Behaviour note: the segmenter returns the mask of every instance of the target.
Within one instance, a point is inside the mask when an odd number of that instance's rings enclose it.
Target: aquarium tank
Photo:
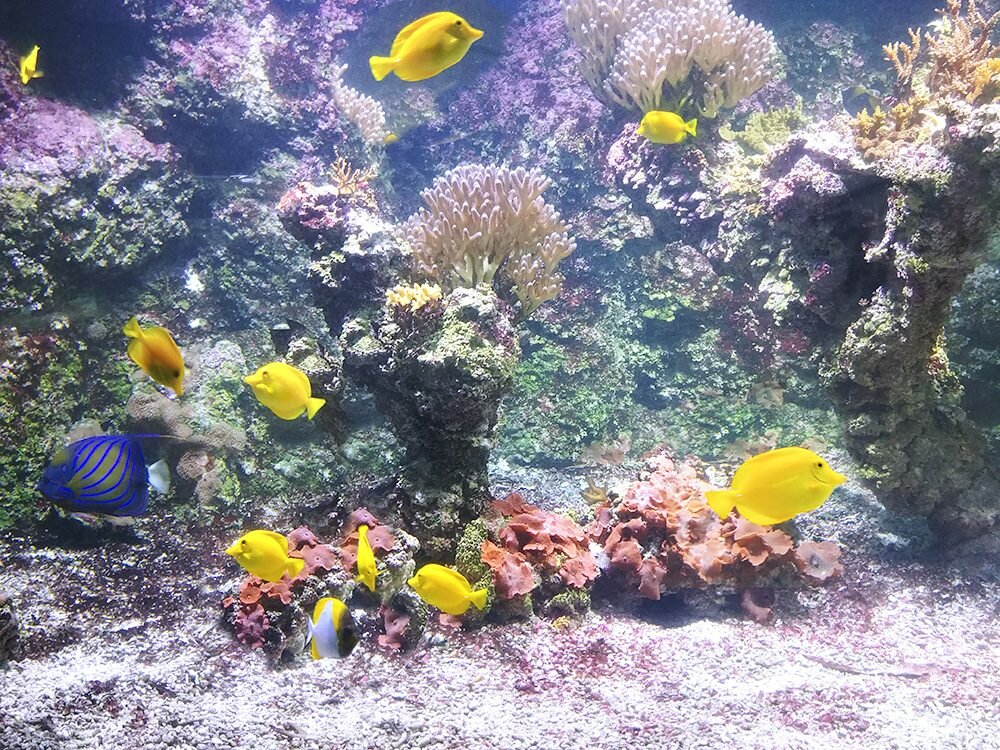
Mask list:
[[[1000,0],[0,0],[0,750],[417,750],[1000,750]]]

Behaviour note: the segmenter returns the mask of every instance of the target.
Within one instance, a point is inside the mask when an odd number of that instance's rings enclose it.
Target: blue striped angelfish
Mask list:
[[[161,492],[169,491],[169,473],[163,460],[147,468],[139,439],[152,436],[118,435],[106,435],[87,438],[70,444],[57,453],[43,472],[38,489],[48,500],[70,512],[98,514],[113,516],[135,516],[143,514],[147,507],[150,485]]]

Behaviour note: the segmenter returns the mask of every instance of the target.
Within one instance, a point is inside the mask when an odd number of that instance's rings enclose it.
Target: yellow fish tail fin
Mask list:
[[[697,136],[697,118],[693,118],[685,123],[685,130],[693,137]]]
[[[477,609],[482,610],[485,608],[488,596],[488,589],[481,589],[473,592],[469,595],[469,600]]]
[[[305,566],[305,563],[303,559],[289,557],[286,567],[286,571],[290,578],[296,577],[301,573]]]
[[[143,332],[136,317],[134,316],[123,326],[123,333],[128,337],[138,339],[143,336]]]
[[[312,419],[320,408],[324,406],[326,402],[325,399],[315,398],[309,398],[306,402],[306,410],[308,419]]]
[[[720,518],[724,519],[728,517],[734,508],[738,494],[731,490],[718,490],[716,491],[707,491],[705,494],[708,504],[711,508]]]
[[[43,71],[37,71],[37,70],[32,73],[31,78],[34,79],[41,78],[45,75]]]
[[[379,81],[383,80],[395,67],[398,63],[397,59],[389,57],[372,56],[369,60],[371,71],[375,79]]]

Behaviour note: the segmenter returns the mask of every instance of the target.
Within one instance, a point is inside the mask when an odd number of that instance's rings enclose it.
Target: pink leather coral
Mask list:
[[[365,508],[359,508],[351,513],[345,523],[344,533],[340,542],[338,553],[341,563],[346,570],[351,571],[356,564],[357,556],[358,535],[357,528],[361,525],[368,526],[368,541],[375,553],[386,552],[390,551],[395,545],[395,539],[388,526],[381,525],[375,517]]]
[[[235,614],[234,625],[236,637],[240,642],[253,648],[258,648],[263,645],[265,632],[270,628],[269,621],[266,613],[260,604],[255,604],[251,606],[238,606]]]
[[[794,562],[799,571],[808,579],[817,583],[839,575],[843,570],[843,566],[840,562],[841,550],[834,542],[802,542],[797,548],[794,555]]]
[[[693,465],[675,461],[662,452],[649,459],[639,481],[632,485],[615,506],[597,505],[595,519],[586,529],[593,540],[602,545],[609,558],[611,571],[642,596],[656,600],[667,590],[723,583],[744,587],[753,586],[779,568],[793,564],[809,580],[824,580],[839,572],[839,549],[833,543],[802,543],[797,549],[791,536],[780,529],[756,525],[740,517],[723,521],[707,507],[704,492],[708,487]],[[764,616],[765,607],[749,610],[755,618]]]
[[[521,552],[509,550],[498,546],[487,540],[482,543],[482,561],[493,570],[497,595],[502,599],[509,599],[530,593],[535,586],[535,582],[532,568],[525,557]]]
[[[740,559],[748,561],[753,566],[760,566],[767,558],[783,556],[793,549],[794,545],[792,538],[783,531],[760,526],[740,517],[736,519],[734,528],[732,532],[732,551]]]
[[[386,605],[381,605],[379,612],[383,620],[384,633],[378,636],[378,641],[380,645],[397,650],[402,649],[406,644],[411,616],[405,613],[400,612]]]
[[[504,499],[493,501],[492,508],[504,515],[510,515],[505,525],[500,528],[498,537],[502,545],[507,551],[520,554],[527,563],[545,573],[557,573],[567,585],[582,588],[597,577],[599,570],[589,548],[589,538],[585,530],[569,517],[561,514],[545,511],[526,503],[517,492]]]

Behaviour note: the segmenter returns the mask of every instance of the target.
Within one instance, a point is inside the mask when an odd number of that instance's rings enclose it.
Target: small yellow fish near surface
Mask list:
[[[174,390],[179,397],[183,392],[182,382],[185,375],[185,367],[180,350],[169,332],[164,328],[157,326],[141,328],[136,317],[132,317],[123,328],[123,332],[129,339],[127,352],[130,358],[156,382]]]
[[[302,371],[288,364],[277,362],[272,362],[258,369],[255,373],[243,379],[250,385],[258,401],[268,408],[281,419],[293,420],[305,413],[311,421],[317,411],[325,404],[325,400],[311,397],[311,385],[308,378]]]
[[[744,462],[735,473],[729,489],[705,492],[708,504],[720,517],[726,518],[735,507],[743,517],[755,524],[766,525],[781,523],[801,513],[815,509],[828,499],[833,490],[847,480],[845,476],[835,471],[819,456],[813,452],[799,447],[787,447],[769,451],[751,458]]]
[[[471,604],[481,611],[485,607],[488,593],[486,589],[473,591],[467,579],[455,570],[438,564],[427,564],[420,568],[408,582],[424,602],[450,615],[463,615]]]
[[[313,659],[349,656],[358,642],[358,636],[354,619],[344,602],[337,598],[325,597],[316,602],[312,618],[307,622],[308,628],[306,643],[310,646],[310,652]]]
[[[245,534],[227,549],[225,553],[232,557],[249,573],[265,581],[274,582],[281,580],[286,574],[293,578],[301,572],[305,564],[302,559],[288,557],[288,541],[286,537],[278,533],[265,530],[254,530]]]
[[[38,55],[40,48],[36,44],[28,54],[20,58],[19,69],[20,78],[23,85],[27,85],[31,80],[43,77],[44,73],[37,70],[37,61]]]
[[[360,525],[358,528],[359,540],[358,538],[357,567],[358,572],[356,579],[364,584],[370,591],[374,592],[378,573],[374,553],[367,537],[368,525]]]
[[[685,140],[687,135],[696,136],[697,120],[693,119],[686,122],[676,113],[653,110],[645,114],[637,130],[637,134],[646,137],[649,141],[660,144],[678,144]]]
[[[394,41],[388,57],[372,56],[369,61],[373,76],[380,81],[393,71],[400,80],[412,82],[430,78],[457,63],[465,56],[472,43],[483,37],[483,32],[473,27],[458,15],[448,12],[436,12],[415,20],[399,32]]]

